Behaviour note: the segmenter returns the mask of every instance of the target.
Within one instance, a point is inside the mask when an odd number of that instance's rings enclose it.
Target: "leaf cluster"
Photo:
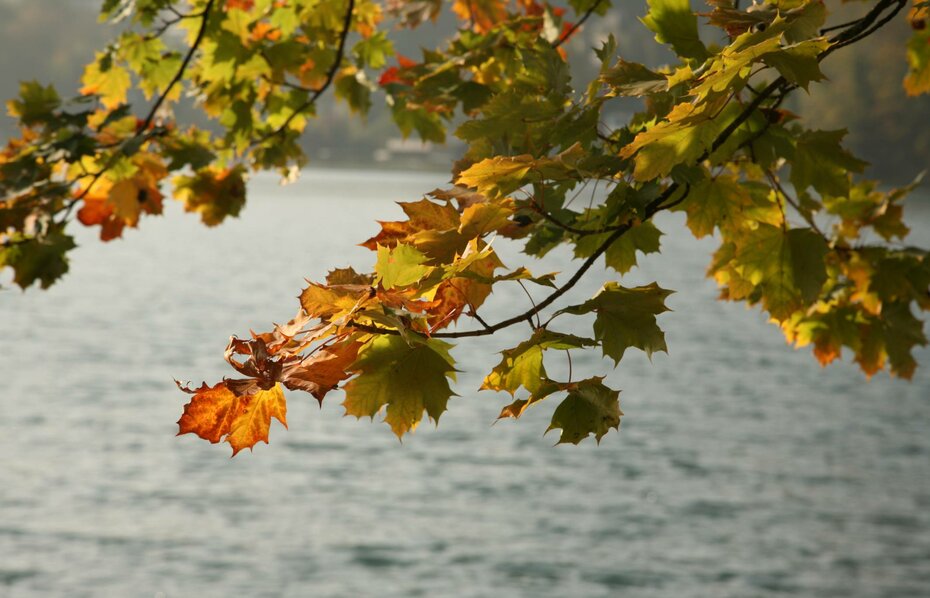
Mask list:
[[[662,234],[652,220],[660,211],[683,211],[690,233],[720,240],[707,272],[719,284],[721,298],[761,307],[795,346],[809,346],[824,365],[848,351],[869,377],[882,369],[908,379],[914,371],[913,347],[927,343],[919,313],[930,308],[930,260],[925,250],[906,246],[902,202],[913,186],[888,191],[861,176],[867,165],[843,148],[844,130],[819,131],[782,106],[797,89],[812,93],[824,78],[820,62],[901,15],[914,28],[907,50],[907,93],[930,92],[930,55],[926,3],[891,0],[864,1],[860,19],[834,25],[820,0],[767,0],[742,9],[733,0],[710,0],[707,12],[695,13],[687,0],[650,0],[642,21],[677,58],[657,69],[619,57],[613,36],[592,52],[600,70],[594,80],[573,82],[566,43],[584,22],[608,11],[609,0],[573,0],[568,8],[534,0],[456,0],[449,8],[460,26],[447,44],[410,58],[395,53],[391,28],[418,27],[444,10],[437,0],[190,0],[105,0],[102,18],[129,21],[123,33],[86,67],[79,96],[65,100],[52,88],[30,81],[7,106],[23,132],[0,152],[0,266],[12,268],[15,284],[48,286],[67,271],[68,225],[98,226],[105,242],[163,209],[165,181],[172,180],[174,198],[212,227],[243,210],[248,173],[273,168],[290,180],[307,161],[298,143],[325,92],[363,116],[375,100],[386,102],[400,133],[439,143],[452,133],[467,144],[449,186],[400,205],[405,218],[387,223],[362,245],[374,252],[372,272],[338,269],[303,289],[296,318],[270,331],[231,341],[225,357],[239,376],[193,389],[179,431],[230,444],[234,453],[267,438],[272,417],[286,423],[285,389],[308,392],[319,400],[342,388],[346,414],[373,417],[381,413],[398,438],[446,411],[456,373],[452,341],[529,323],[529,337],[503,352],[481,388],[512,395],[500,418],[518,418],[532,405],[555,396],[549,430],[560,430],[559,443],[601,438],[620,423],[619,391],[606,386],[603,375],[572,377],[571,351],[598,351],[617,366],[630,348],[651,354],[669,350],[659,320],[671,292],[654,283],[633,287],[621,284],[642,255],[660,251]],[[581,263],[568,274],[534,274],[526,267],[507,268],[493,247],[516,242],[532,257],[566,244]],[[480,309],[498,285],[530,285],[543,293],[523,310],[495,323],[485,320]],[[594,297],[572,302],[568,291],[602,260],[611,276]],[[172,108],[188,97],[215,123],[218,133],[177,124]],[[543,363],[554,355],[568,358],[569,378],[553,379]],[[634,104],[639,108],[624,125],[609,129],[606,117]],[[140,91],[149,104],[140,116],[128,104],[132,88]],[[716,32],[713,40],[697,26],[701,18]]]

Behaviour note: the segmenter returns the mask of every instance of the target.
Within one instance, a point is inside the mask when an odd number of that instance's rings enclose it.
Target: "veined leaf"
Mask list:
[[[543,363],[543,352],[550,349],[565,350],[592,346],[596,344],[592,339],[541,329],[537,329],[531,337],[517,346],[502,352],[503,357],[501,361],[484,380],[481,388],[498,391],[506,391],[513,395],[521,386],[532,393],[540,393],[549,382]]]
[[[179,386],[184,391],[194,395],[190,402],[184,407],[184,413],[178,422],[180,434],[193,433],[213,443],[217,443],[224,439],[233,449],[233,456],[246,447],[250,449],[259,441],[268,442],[268,433],[272,416],[286,426],[286,401],[281,387],[277,384],[267,390],[259,390],[253,394],[238,395],[228,388],[227,383],[223,382],[210,387],[205,384],[196,391]]]
[[[578,383],[569,392],[568,397],[556,408],[547,432],[554,429],[562,429],[558,444],[567,443],[577,444],[586,437],[593,434],[597,442],[611,429],[619,429],[622,413],[619,402],[619,391],[611,389],[602,383],[602,378],[592,378]]]
[[[420,280],[432,269],[428,266],[422,265],[428,260],[425,255],[412,246],[403,244],[398,244],[392,248],[383,247],[379,246],[377,251],[378,257],[375,269],[376,277],[375,282],[380,284],[386,289],[411,285]]]
[[[372,339],[360,349],[358,359],[351,367],[351,371],[359,374],[345,385],[346,398],[344,404],[347,415],[373,417],[386,406],[385,420],[399,438],[417,427],[425,411],[432,420],[437,422],[447,407],[448,399],[454,394],[449,387],[448,378],[454,378],[454,363],[449,353],[450,345],[437,340],[414,340],[410,345],[398,335],[381,335]]]
[[[696,16],[691,9],[689,0],[648,0],[649,12],[642,20],[645,25],[656,34],[656,41],[670,44],[679,56],[694,59],[700,62],[706,59],[709,54],[699,37]]]
[[[663,302],[673,291],[662,289],[656,283],[632,288],[626,288],[614,282],[608,282],[596,296],[582,304],[562,309],[559,313],[583,314],[596,313],[594,327],[595,337],[602,343],[603,353],[618,363],[628,348],[633,347],[641,349],[650,357],[656,351],[668,352],[664,334],[656,323],[656,315],[669,311]]]

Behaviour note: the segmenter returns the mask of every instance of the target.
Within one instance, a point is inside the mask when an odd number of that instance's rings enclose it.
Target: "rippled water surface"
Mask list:
[[[630,351],[608,381],[622,390],[622,431],[575,447],[553,447],[555,435],[541,436],[554,405],[541,404],[518,421],[490,425],[508,397],[475,390],[500,349],[511,346],[525,330],[461,344],[454,352],[464,372],[439,430],[425,424],[401,446],[385,424],[343,418],[338,396],[330,396],[321,411],[309,395],[289,394],[289,431],[274,423],[270,443],[230,460],[228,448],[174,433],[184,399],[171,378],[214,380],[228,373],[221,356],[228,337],[291,317],[304,277],[321,278],[329,267],[350,263],[369,270],[372,254],[354,245],[376,231],[374,220],[401,216],[390,200],[410,200],[443,182],[440,176],[310,171],[298,185],[280,189],[268,178],[253,182],[251,202],[242,219],[208,231],[175,208],[107,246],[82,233],[68,278],[48,292],[0,292],[0,373],[0,596],[780,596],[927,596],[930,591],[930,351],[919,352],[923,368],[910,384],[880,375],[868,383],[848,362],[822,370],[806,351],[792,351],[757,311],[715,301],[714,285],[702,278],[714,242],[694,242],[675,216],[660,221],[666,250],[623,283],[657,282],[678,292],[667,301],[674,312],[661,316],[671,351],[648,360]],[[518,288],[496,293],[485,317],[504,316],[527,305]],[[575,356],[575,377],[609,370],[595,355]],[[928,244],[930,208],[916,205],[920,242]],[[595,275],[574,297],[590,296],[600,284]],[[564,268],[564,255],[555,257],[535,271]],[[557,354],[549,367],[565,372]]]

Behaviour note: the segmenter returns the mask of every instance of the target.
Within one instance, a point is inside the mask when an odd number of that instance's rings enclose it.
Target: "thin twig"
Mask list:
[[[252,148],[284,132],[293,120],[295,118],[313,105],[317,100],[331,85],[341,65],[345,50],[346,41],[351,28],[352,14],[354,10],[354,0],[348,0],[348,4],[344,15],[342,27],[334,60],[327,73],[323,84],[314,90],[309,98],[301,105],[293,111],[281,125],[252,143]]]
[[[598,8],[603,0],[597,0],[582,16],[580,19],[553,44],[553,48],[558,48],[570,38],[585,22]]]
[[[216,0],[208,0],[200,14],[202,21],[196,37],[181,63],[173,78],[156,100],[140,126],[138,126],[134,135],[123,142],[124,143],[147,136],[147,132],[160,108],[174,87],[182,78],[184,73],[205,36],[211,10]],[[95,185],[114,164],[119,154],[113,154],[102,168],[94,174],[91,180],[81,192],[71,200],[66,208],[63,220],[67,219],[74,205],[89,194]]]

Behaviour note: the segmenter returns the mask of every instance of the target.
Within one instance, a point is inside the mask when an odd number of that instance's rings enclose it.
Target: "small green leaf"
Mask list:
[[[696,15],[691,9],[689,0],[647,0],[649,7],[649,12],[642,20],[645,25],[656,34],[655,39],[661,43],[670,44],[679,56],[703,62],[709,55],[699,36]]]
[[[9,100],[8,109],[11,116],[19,118],[22,124],[26,126],[49,122],[53,119],[54,113],[61,105],[61,100],[53,85],[43,86],[36,81],[20,82],[20,90],[19,99]]]
[[[802,299],[805,303],[811,303],[819,297],[827,276],[825,265],[825,257],[829,249],[823,237],[809,228],[790,229],[785,237],[789,253],[790,252],[794,283],[801,295]]]
[[[626,288],[613,281],[605,284],[599,293],[583,304],[562,309],[559,313],[584,314],[594,312],[596,316],[594,327],[595,336],[602,344],[604,355],[619,363],[627,348],[633,347],[641,349],[650,357],[656,351],[668,352],[664,334],[656,322],[656,315],[669,311],[663,302],[673,291],[660,288],[656,283],[632,288]]]
[[[822,195],[842,196],[848,194],[850,185],[849,181],[851,172],[862,172],[867,165],[842,148],[841,142],[846,133],[845,129],[832,131],[806,131],[799,136],[797,140],[795,155],[792,161],[791,180],[796,189],[801,190],[812,187]]]
[[[554,429],[562,429],[558,444],[569,443],[576,444],[593,433],[597,442],[611,429],[618,429],[623,413],[620,409],[619,398],[619,391],[610,389],[602,383],[602,378],[592,378],[578,383],[556,409],[547,432]]]
[[[404,244],[398,244],[393,248],[384,247],[379,245],[377,249],[377,261],[375,269],[376,279],[386,289],[410,285],[420,280],[432,269],[428,266],[423,265],[429,258],[412,246]]]
[[[6,246],[0,246],[0,267],[7,266],[13,269],[14,273],[13,281],[24,290],[38,281],[42,289],[47,289],[68,271],[67,252],[76,247],[72,237],[65,234],[61,231],[54,231],[42,238],[24,239]]]
[[[538,328],[531,337],[514,348],[502,351],[503,359],[485,379],[481,388],[499,391],[506,391],[513,395],[521,386],[533,393],[538,393],[549,382],[543,364],[543,351],[551,349],[564,350],[594,346],[595,340]]]

